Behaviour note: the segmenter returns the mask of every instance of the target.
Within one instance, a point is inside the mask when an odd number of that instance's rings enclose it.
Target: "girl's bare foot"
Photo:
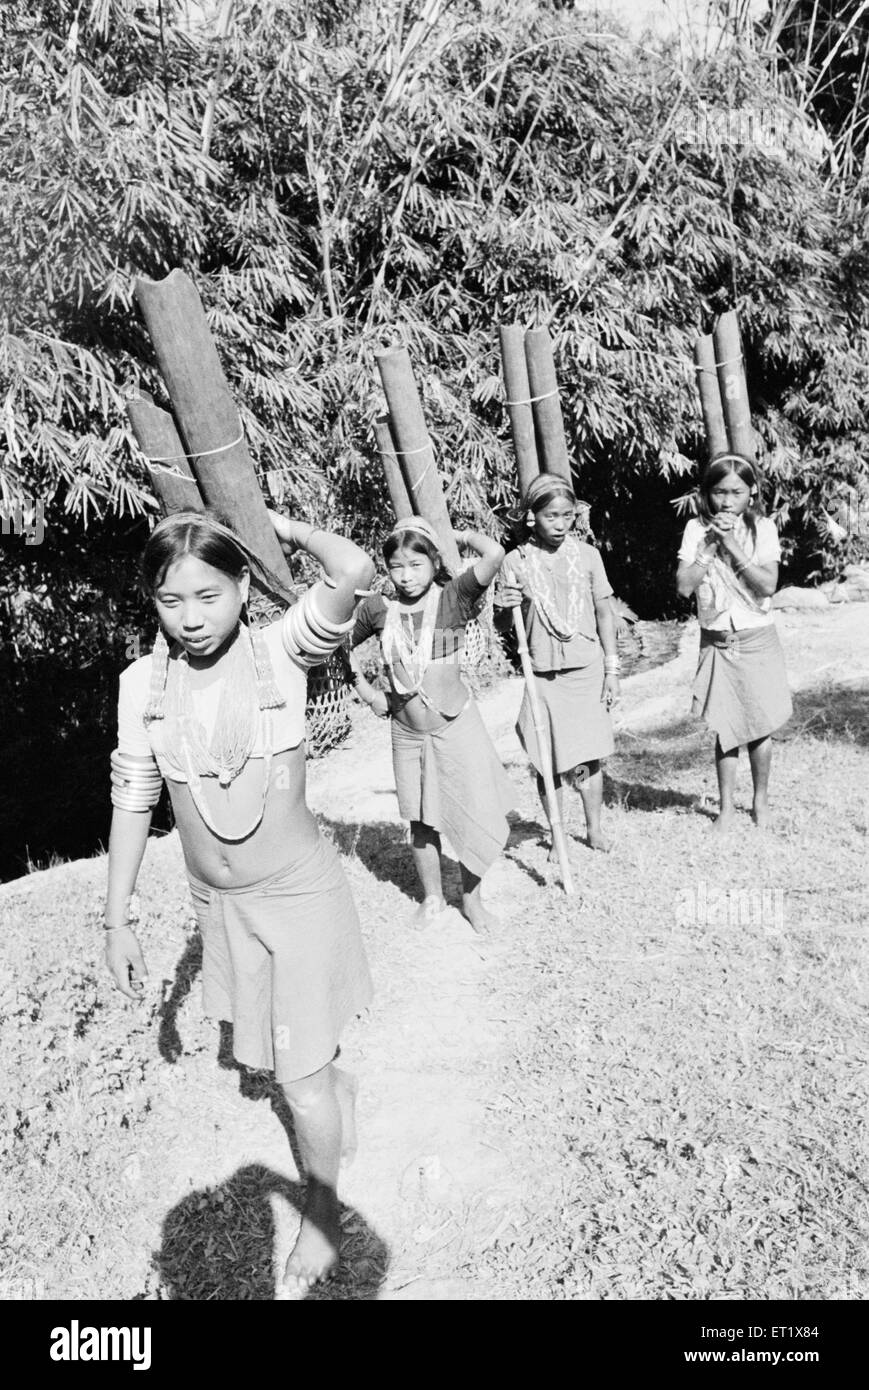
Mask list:
[[[735,816],[733,810],[720,811],[713,822],[709,832],[716,835],[723,835],[733,832],[735,821]]]
[[[499,919],[486,909],[476,891],[469,894],[463,894],[461,913],[467,919],[476,933],[484,935],[497,930],[501,925]]]
[[[355,1075],[333,1066],[335,1077],[335,1092],[341,1114],[342,1130],[341,1167],[349,1167],[355,1157],[357,1149],[357,1135],[355,1111],[358,1088],[358,1082]]]
[[[760,830],[768,829],[770,825],[770,816],[768,804],[765,798],[758,798],[756,797],[754,801],[750,815],[756,827]]]
[[[611,842],[604,837],[598,829],[597,831],[588,831],[585,842],[590,849],[606,853],[610,852],[612,847]]]
[[[447,904],[441,895],[428,895],[413,914],[411,921],[413,926],[418,929],[422,929],[437,922],[440,916],[446,909]]]
[[[339,1261],[340,1235],[340,1207],[335,1191],[322,1183],[309,1178],[306,1199],[299,1235],[287,1262],[284,1278],[275,1295],[276,1301],[297,1301],[305,1298],[313,1287],[326,1281],[336,1269]]]

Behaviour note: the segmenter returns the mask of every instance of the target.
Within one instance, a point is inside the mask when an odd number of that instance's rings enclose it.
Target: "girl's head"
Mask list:
[[[542,473],[527,488],[522,499],[521,508],[525,516],[526,531],[534,533],[541,542],[554,548],[559,546],[573,526],[576,516],[577,500],[569,483],[558,475]]]
[[[756,520],[759,513],[759,482],[756,467],[746,456],[738,454],[724,454],[711,461],[704,470],[699,483],[700,514],[701,519],[708,522],[718,513],[724,512],[743,517],[752,532],[756,532]]]
[[[450,578],[444,566],[436,531],[424,518],[414,516],[400,521],[392,531],[384,544],[383,551],[388,573],[400,597],[412,600],[424,596],[433,582],[444,583]]]
[[[144,579],[154,599],[161,624],[168,638],[181,643],[189,655],[202,658],[215,656],[236,630],[248,598],[251,556],[242,542],[220,519],[207,513],[183,512],[170,515],[156,526],[145,548],[142,563]]]

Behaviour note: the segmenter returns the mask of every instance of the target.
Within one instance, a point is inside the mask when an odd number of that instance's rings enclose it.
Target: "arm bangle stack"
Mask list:
[[[703,557],[698,555],[695,559],[695,563],[704,568],[708,568],[711,564],[714,557],[711,555]]]
[[[620,658],[617,656],[604,658],[604,669],[606,675],[619,675],[621,668]]]
[[[286,612],[282,624],[282,633],[284,646],[291,659],[301,666],[311,666],[320,664],[339,646],[343,637],[352,630],[356,619],[353,615],[345,623],[336,623],[322,615],[316,596],[319,585],[315,585],[304,594],[300,601]]]
[[[149,811],[159,800],[163,779],[156,761],[149,763],[140,762],[116,749],[111,753],[111,800],[113,805],[120,809],[141,812]]]

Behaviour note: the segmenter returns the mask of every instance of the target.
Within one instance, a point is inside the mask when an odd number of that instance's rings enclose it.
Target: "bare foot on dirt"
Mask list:
[[[475,932],[482,935],[486,935],[498,930],[501,925],[500,920],[484,906],[476,893],[463,895],[461,913],[470,924]]]
[[[604,837],[599,830],[594,832],[588,832],[585,838],[585,843],[590,849],[606,853],[611,852],[612,846],[611,842]]]
[[[298,1238],[288,1259],[283,1281],[274,1294],[277,1301],[301,1301],[315,1285],[324,1283],[337,1267],[339,1259],[340,1237],[340,1211],[338,1199],[334,1189],[309,1178],[305,1206]]]
[[[726,835],[733,832],[735,825],[735,815],[732,810],[725,812],[720,812],[713,822],[710,828],[710,833],[719,836]]]
[[[441,896],[431,895],[426,897],[413,914],[411,920],[411,925],[417,929],[422,929],[436,923],[447,907],[446,901]]]
[[[755,799],[750,814],[753,822],[758,830],[766,830],[770,828],[771,822],[769,808],[766,799]]]
[[[349,1167],[355,1157],[357,1149],[357,1133],[355,1111],[358,1088],[358,1082],[355,1076],[334,1066],[336,1096],[341,1114],[342,1130],[341,1168]]]

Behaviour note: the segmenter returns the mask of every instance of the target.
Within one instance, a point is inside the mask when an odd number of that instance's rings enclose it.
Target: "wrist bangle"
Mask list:
[[[104,926],[104,934],[108,935],[109,934],[121,930],[133,930],[133,924],[130,922],[116,926]]]
[[[705,557],[698,555],[695,559],[695,563],[700,565],[701,567],[706,568],[711,565],[714,555],[710,555]]]
[[[739,565],[734,567],[734,571],[735,575],[739,575],[746,569],[750,567],[753,562],[746,559]]]

